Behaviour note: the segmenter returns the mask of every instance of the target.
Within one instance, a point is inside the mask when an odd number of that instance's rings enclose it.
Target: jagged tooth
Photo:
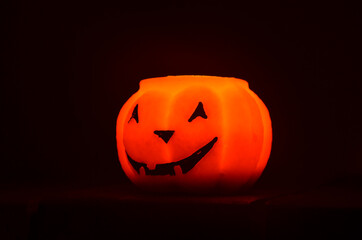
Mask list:
[[[150,170],[154,170],[156,166],[156,163],[147,163],[147,168]]]
[[[140,169],[140,176],[145,176],[145,168],[142,166]]]
[[[182,175],[182,170],[180,165],[176,165],[175,167],[174,165],[174,171],[176,176],[181,175]]]

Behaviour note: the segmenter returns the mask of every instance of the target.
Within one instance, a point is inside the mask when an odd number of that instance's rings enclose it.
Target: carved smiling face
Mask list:
[[[173,176],[186,173],[190,171],[212,148],[217,141],[218,137],[214,137],[212,140],[196,151],[189,156],[177,161],[173,161],[171,155],[171,161],[164,163],[152,161],[154,160],[149,158],[148,162],[138,161],[134,160],[128,153],[126,149],[127,157],[133,168],[142,176],[147,175],[151,175],[155,176],[160,175],[168,175]],[[160,149],[162,149],[162,141],[167,145],[175,132],[174,130],[155,130],[153,133],[161,139],[160,145]],[[200,117],[206,119],[208,118],[203,107],[202,102],[199,102],[195,110],[188,120],[188,122],[192,122],[195,118]],[[132,116],[128,122],[129,124],[133,119],[136,124],[139,124],[138,103],[132,112]],[[165,158],[165,156],[161,154],[160,158],[161,157]],[[127,142],[128,138],[126,138],[125,143]],[[130,144],[133,145],[132,139]],[[170,154],[166,156],[170,157]],[[142,160],[143,156],[140,156]]]
[[[258,178],[265,166],[270,150],[271,132],[269,115],[260,110],[263,106],[261,101],[248,93],[247,83],[235,84],[236,79],[220,81],[218,77],[185,76],[150,79],[142,81],[140,90],[123,106],[117,121],[117,141],[120,160],[122,167],[129,178],[138,185],[153,188],[166,187],[202,190],[224,185],[228,188],[238,187],[254,181]],[[241,106],[235,100],[244,102]]]
[[[189,89],[186,89],[175,94],[167,91],[148,91],[138,98],[134,103],[128,114],[128,120],[124,122],[124,144],[128,162],[133,172],[139,179],[148,178],[147,182],[150,184],[160,181],[163,186],[179,180],[187,175],[195,175],[202,176],[207,178],[209,174],[201,169],[207,169],[215,154],[213,150],[217,148],[218,136],[220,136],[220,130],[217,126],[221,119],[216,97],[210,90],[200,86]],[[165,183],[165,177],[171,177]],[[208,158],[205,164],[201,163]],[[187,178],[183,180],[187,183]]]

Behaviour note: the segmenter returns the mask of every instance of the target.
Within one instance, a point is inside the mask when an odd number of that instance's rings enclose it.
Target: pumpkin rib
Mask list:
[[[260,123],[262,123],[262,118],[261,113],[259,109],[259,106],[251,96],[249,92],[251,90],[246,86],[242,84],[236,83],[238,84],[233,83],[225,92],[226,96],[235,96],[232,98],[236,101],[241,102],[246,99],[255,105],[252,106],[246,105],[249,113],[247,114],[249,120],[247,121],[250,125],[251,129],[251,132],[254,132],[255,122],[253,119],[258,118]],[[243,169],[244,173],[245,180],[243,180],[238,186],[235,182],[234,188],[236,188],[248,185],[249,183],[253,183],[254,175],[254,170],[255,170],[260,158],[260,154],[262,147],[263,141],[259,141],[258,143],[259,147],[257,151],[255,152],[256,156],[256,162],[250,162],[250,164],[255,164],[255,168],[251,169]],[[258,131],[262,131],[261,134],[263,135],[265,129],[257,127]],[[233,118],[234,116],[227,112],[226,116]],[[233,132],[229,128],[226,132]],[[233,156],[234,158],[236,157],[235,161],[238,161],[237,156]],[[227,124],[229,125],[230,120],[227,120]],[[248,153],[254,155],[253,151]],[[227,102],[227,105],[230,105],[230,102]],[[256,112],[257,116],[254,116]],[[241,118],[240,121],[244,121]],[[229,98],[224,98],[227,99]],[[235,127],[237,126],[232,126]],[[243,159],[246,160],[248,159]]]
[[[131,171],[124,171],[128,177],[133,179],[134,177],[133,170],[130,164],[125,163],[127,158],[123,141],[123,134],[124,124],[125,124],[128,113],[133,105],[142,94],[138,91],[132,95],[126,102],[121,109],[118,116],[116,124],[116,128],[117,130],[116,135],[117,147],[118,155],[120,160],[121,166],[126,168]]]
[[[264,131],[264,141],[265,141],[263,145],[264,147],[262,151],[261,157],[264,156],[264,158],[268,158],[270,153],[272,140],[272,130],[271,121],[268,109],[267,108],[263,102],[260,99],[254,92],[250,90],[250,93],[251,95],[255,100],[259,106],[259,110],[261,111],[261,115],[263,119],[264,127],[265,130],[271,129],[269,130],[271,131]]]
[[[261,175],[265,168],[269,158],[271,149],[272,139],[272,130],[271,121],[270,117],[269,112],[266,106],[256,94],[250,89],[247,90],[250,95],[254,100],[259,107],[260,114],[262,118],[263,126],[263,138],[262,151],[261,149],[259,160],[256,167],[256,171],[258,171],[258,175],[254,177],[257,178]]]

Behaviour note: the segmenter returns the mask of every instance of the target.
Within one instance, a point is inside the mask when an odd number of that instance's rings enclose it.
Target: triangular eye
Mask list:
[[[199,116],[205,119],[207,119],[207,116],[204,110],[202,102],[199,102],[195,110],[191,116],[188,120],[188,122],[190,122],[194,120],[195,118]]]
[[[134,109],[132,113],[132,115],[128,122],[129,123],[132,119],[133,117],[137,123],[139,122],[138,115],[138,104],[137,104]]]

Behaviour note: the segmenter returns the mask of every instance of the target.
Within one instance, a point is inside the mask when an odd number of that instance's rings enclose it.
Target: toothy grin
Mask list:
[[[134,160],[129,156],[127,152],[126,153],[129,161],[132,166],[137,172],[139,174],[144,175],[142,174],[149,175],[167,175],[174,176],[180,172],[183,174],[187,173],[209,152],[218,139],[216,136],[214,139],[188,157],[183,159],[176,162],[167,163],[161,164],[156,164],[154,169],[149,169],[146,163],[141,163]]]

